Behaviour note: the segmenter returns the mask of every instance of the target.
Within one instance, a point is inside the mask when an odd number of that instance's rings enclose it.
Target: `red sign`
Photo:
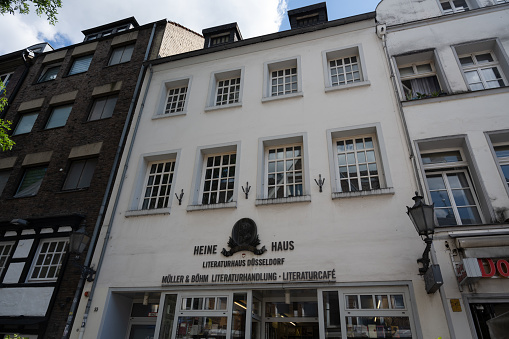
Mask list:
[[[497,259],[495,263],[493,259],[485,258],[487,259],[477,259],[479,267],[481,271],[482,277],[493,277],[497,273],[503,277],[509,278],[509,261],[502,259]]]

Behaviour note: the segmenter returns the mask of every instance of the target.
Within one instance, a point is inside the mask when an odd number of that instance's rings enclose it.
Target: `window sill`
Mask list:
[[[326,93],[341,90],[346,90],[352,88],[360,87],[369,86],[371,85],[370,81],[366,80],[367,81],[363,81],[355,83],[345,85],[341,85],[337,86],[326,87],[325,90]]]
[[[180,111],[182,112],[170,113],[157,114],[152,117],[152,120],[160,119],[164,118],[168,118],[178,116],[186,115],[187,113],[187,111]]]
[[[403,101],[402,102],[403,107],[425,104],[442,102],[454,100],[458,100],[470,98],[479,97],[489,95],[494,95],[509,92],[509,86],[499,87],[500,88],[487,89],[476,91],[470,91],[458,93],[448,93],[447,95],[420,99],[415,100]]]
[[[125,212],[125,217],[148,216],[146,215],[169,215],[170,213],[170,208],[168,207],[166,208],[155,209],[137,210],[129,210]]]
[[[348,198],[359,197],[377,195],[392,195],[395,193],[394,188],[390,187],[391,188],[383,188],[375,190],[356,191],[354,192],[333,192],[332,195],[332,199],[337,199]]]
[[[255,205],[257,206],[264,205],[283,204],[290,203],[307,202],[311,202],[311,196],[309,195],[302,195],[304,196],[289,197],[285,198],[263,199],[256,199],[255,201]]]
[[[294,93],[283,95],[266,97],[262,98],[262,103],[264,102],[268,102],[278,100],[288,99],[298,97],[303,97],[303,92],[297,92],[295,93]]]
[[[209,106],[205,107],[204,111],[206,112],[210,111],[214,111],[218,110],[231,108],[240,107],[242,106],[242,102],[238,102],[238,103],[227,104],[225,105]]]
[[[54,193],[59,194],[71,193],[84,191],[89,190],[89,187],[82,187],[84,188],[67,189],[62,189],[61,191],[57,192]]]
[[[187,210],[188,212],[199,211],[215,209],[234,208],[238,207],[237,206],[237,202],[235,201],[233,202],[223,203],[204,205],[189,205],[187,206]]]

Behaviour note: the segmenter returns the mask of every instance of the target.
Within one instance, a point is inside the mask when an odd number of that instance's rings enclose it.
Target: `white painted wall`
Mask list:
[[[45,316],[54,288],[52,287],[25,287],[21,288],[0,288],[0,316]]]

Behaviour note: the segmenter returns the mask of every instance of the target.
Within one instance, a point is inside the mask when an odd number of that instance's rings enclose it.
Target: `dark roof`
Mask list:
[[[242,37],[237,22],[233,22],[235,23],[226,24],[209,28],[205,29],[202,30],[202,32],[203,36],[210,35],[227,31],[232,31],[230,30],[235,29],[240,39],[242,39]]]
[[[139,25],[134,16],[127,18],[116,21],[92,28],[84,30],[81,32],[85,35],[89,35],[94,33],[103,31],[108,29],[113,28],[127,24],[132,24],[134,28],[135,27],[139,27]]]
[[[220,45],[216,47],[205,48],[162,58],[146,61],[145,64],[157,65],[162,63],[174,61],[221,51],[264,42],[297,35],[333,27],[340,26],[362,21],[375,19],[376,15],[376,12],[370,12],[362,14],[330,21],[317,25],[288,30],[238,41],[228,44]]]
[[[319,9],[326,9],[326,2],[321,2],[323,3],[319,3],[311,5],[305,7],[301,7],[296,9],[290,10],[287,12],[288,16],[293,16],[299,14],[305,13]]]

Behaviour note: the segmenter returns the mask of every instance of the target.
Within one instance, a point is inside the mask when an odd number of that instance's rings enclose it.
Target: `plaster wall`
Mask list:
[[[45,316],[47,311],[48,307],[54,288],[52,287],[36,287],[32,288],[29,287],[25,288],[0,288],[0,316]]]
[[[145,81],[142,94],[149,85],[140,124],[113,223],[105,258],[97,280],[97,287],[91,309],[99,308],[90,314],[85,333],[85,338],[95,338],[98,334],[105,302],[110,288],[161,290],[161,276],[168,274],[206,274],[275,272],[280,275],[287,271],[336,270],[336,282],[345,284],[411,282],[417,299],[412,305],[418,315],[414,322],[435,325],[422,327],[422,338],[449,337],[439,297],[426,295],[415,261],[422,254],[423,246],[405,212],[405,205],[410,205],[415,186],[388,72],[380,43],[374,32],[374,24],[359,23],[348,26],[334,28],[157,65],[149,83]],[[332,200],[326,130],[334,128],[375,124],[381,124],[388,160],[387,164],[394,186],[394,194],[366,196]],[[258,161],[264,156],[258,153],[259,138],[296,134],[305,133],[309,152],[309,167],[311,202],[256,206],[254,202],[257,182]],[[248,182],[252,188],[248,199],[239,191],[235,208],[188,212],[185,207],[191,202],[193,177],[197,148],[232,143],[239,143],[237,154],[238,190]],[[145,154],[177,152],[179,156],[173,186],[176,192],[185,191],[181,207],[174,198],[171,207],[163,214],[129,217],[124,216],[132,204],[134,188],[140,178],[140,162]],[[204,260],[225,260],[221,255],[209,256],[193,255],[194,246],[218,244],[218,252],[225,248],[234,223],[245,216],[257,223],[260,240],[268,249],[263,258],[285,258],[284,265],[267,267],[260,266],[236,268],[201,268]],[[325,92],[321,51],[346,48],[361,43],[370,85]],[[302,96],[262,102],[264,63],[296,58],[301,58]],[[232,70],[244,68],[242,105],[205,112],[211,73]],[[166,81],[190,77],[187,114],[153,119],[163,97],[161,89]],[[294,240],[295,251],[271,252],[271,242]],[[326,180],[322,194],[313,181],[321,174]],[[111,221],[111,209],[105,220],[105,226]],[[255,258],[254,254],[247,252],[244,259]],[[84,313],[82,301],[77,319]],[[99,239],[104,239],[107,231],[103,229]],[[140,114],[141,102],[135,113]],[[124,167],[126,154],[120,167]]]

